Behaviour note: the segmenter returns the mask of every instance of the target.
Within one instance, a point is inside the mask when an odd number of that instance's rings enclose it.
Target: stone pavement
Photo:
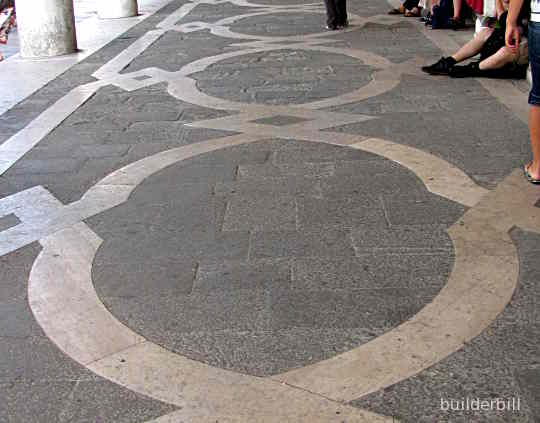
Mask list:
[[[517,169],[527,158],[526,83],[425,76],[419,69],[470,35],[466,32],[428,31],[414,20],[385,15],[390,4],[376,0],[350,3],[350,29],[326,33],[322,4],[299,0],[293,5],[283,0],[175,0],[0,116],[0,362],[1,422],[538,422],[540,414],[540,333],[539,302],[540,191],[526,182]],[[445,403],[465,399],[495,400],[495,410],[445,410]],[[515,402],[517,410],[496,410],[497,400]]]

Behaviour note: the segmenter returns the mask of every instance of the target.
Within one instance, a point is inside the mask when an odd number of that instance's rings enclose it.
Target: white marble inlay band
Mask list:
[[[423,182],[429,191],[472,208],[485,195],[489,191],[480,187],[469,178],[464,172],[445,161],[435,156],[412,147],[394,143],[379,139],[371,138],[349,146],[383,156],[408,168],[414,172]]]

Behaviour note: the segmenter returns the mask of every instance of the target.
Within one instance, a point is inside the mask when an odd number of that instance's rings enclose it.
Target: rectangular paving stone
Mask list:
[[[113,238],[104,242],[102,248],[107,252],[107,256],[100,256],[98,263],[103,264],[110,264],[118,262],[134,263],[139,262],[150,262],[156,257],[163,259],[176,259],[181,261],[187,259],[199,260],[210,257],[228,260],[239,260],[246,259],[248,255],[249,236],[248,232],[227,232],[216,235],[211,233],[203,233],[199,234],[176,232],[153,232],[145,236],[146,229],[141,229],[140,235],[117,235]]]
[[[41,160],[23,159],[18,162],[6,172],[6,176],[24,175],[33,174],[60,174],[73,173],[79,171],[83,166],[86,160],[85,158],[78,159],[70,158],[71,159],[63,158],[51,158]]]
[[[323,197],[322,184],[321,180],[308,178],[301,178],[293,176],[289,177],[279,177],[257,178],[254,180],[247,179],[237,180],[230,182],[217,182],[214,188],[214,195],[226,197],[232,195],[246,196],[249,195],[255,197],[266,196],[270,198],[284,196],[303,196],[319,198]]]
[[[389,289],[356,291],[350,292],[326,290],[304,291],[296,290],[282,290],[272,291],[272,328],[277,329],[296,327],[325,328],[361,328],[377,330],[383,328],[389,329],[403,322],[418,312],[435,295],[427,289],[420,291],[404,289]]]
[[[370,153],[348,147],[334,146],[322,143],[310,142],[289,142],[277,150],[273,155],[272,161],[276,166],[285,163],[298,163],[299,161],[312,162],[310,163],[346,160],[349,161],[368,160],[372,160],[377,157]]]
[[[92,267],[92,276],[98,287],[98,295],[124,297],[144,295],[151,293],[159,293],[163,295],[191,294],[197,268],[196,261],[188,261],[166,258],[154,257],[151,261],[110,264]]]
[[[399,287],[420,290],[431,287],[442,287],[447,281],[451,270],[452,260],[445,254],[412,254],[408,255],[379,253],[372,255],[364,255],[357,257],[303,258],[295,258],[293,262],[293,276],[292,285],[293,289],[308,290],[326,289],[331,290],[357,290]]]
[[[305,197],[297,199],[298,205],[298,226],[300,230],[323,230],[330,227],[343,228],[353,228],[359,225],[365,225],[386,226],[386,221],[381,201],[376,198],[372,198],[358,195],[354,197],[334,199],[330,200]]]
[[[523,396],[521,399],[523,405],[530,409],[534,417],[535,415],[535,423],[539,421],[540,415],[540,368],[536,367],[535,368],[523,369],[518,370],[517,377]]]
[[[429,224],[452,224],[458,220],[465,212],[465,206],[453,202],[444,198],[431,196],[430,198],[413,197],[402,195],[398,196],[384,196],[384,204],[387,217],[391,225],[406,225]]]
[[[72,145],[68,149],[63,141],[62,143],[56,143],[46,148],[41,148],[40,144],[25,155],[25,159],[37,159],[64,158],[77,158],[82,159],[105,158],[117,157],[125,155],[131,147],[129,144],[110,144],[104,145],[100,144],[92,145]]]
[[[213,292],[222,290],[229,291],[241,289],[268,289],[272,287],[286,287],[290,286],[291,280],[291,272],[289,260],[260,260],[252,261],[248,263],[240,261],[210,262],[203,260],[199,263],[197,270],[197,276],[193,286],[194,292]]]
[[[101,298],[104,302],[115,314],[121,321],[128,321],[131,328],[139,333],[146,334],[152,341],[165,346],[178,337],[180,333],[223,330],[268,330],[268,319],[266,313],[267,294],[264,290],[244,289],[239,289],[232,291],[221,290],[213,292],[194,292],[190,295],[164,296],[153,294],[134,298],[106,297]]]
[[[367,175],[359,169],[357,174],[352,174],[349,176],[338,176],[322,179],[320,181],[323,196],[330,199],[337,198],[344,198],[356,196],[369,196],[378,197],[382,195],[411,195],[420,196],[425,195],[426,191],[424,184],[418,179],[414,177],[406,178],[401,172],[383,173]]]
[[[292,164],[286,163],[275,166],[266,164],[264,165],[240,165],[238,168],[238,179],[253,179],[258,178],[277,177],[298,176],[306,178],[325,178],[334,175],[335,169],[335,164],[332,162],[318,162],[310,163],[307,162],[303,163],[296,163]]]
[[[322,232],[286,231],[256,232],[251,235],[249,257],[251,259],[289,257],[293,256],[300,257],[323,257],[346,256],[354,256],[354,251],[351,240],[349,231],[343,230],[330,229]]]
[[[295,230],[297,226],[296,219],[296,201],[294,197],[283,195],[272,197],[258,197],[254,198],[240,195],[233,195],[228,198],[223,227],[223,231],[239,231],[248,230],[252,231]]]
[[[352,231],[353,244],[357,255],[371,253],[389,253],[393,252],[398,253],[437,253],[442,252],[453,253],[453,245],[444,226],[430,224],[419,226],[393,226],[389,228],[366,225],[356,226]]]

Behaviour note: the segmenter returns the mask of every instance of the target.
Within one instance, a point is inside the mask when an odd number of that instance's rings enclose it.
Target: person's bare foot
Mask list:
[[[534,162],[530,162],[524,166],[524,173],[528,181],[534,184],[540,184],[540,165],[534,166]]]

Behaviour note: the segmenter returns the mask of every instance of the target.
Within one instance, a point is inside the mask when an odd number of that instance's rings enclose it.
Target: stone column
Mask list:
[[[98,5],[98,16],[102,19],[111,19],[131,17],[138,15],[138,5],[137,0],[99,0]]]
[[[21,56],[27,58],[48,57],[74,53],[77,49],[73,4],[73,0],[17,0],[16,4],[19,40]]]

